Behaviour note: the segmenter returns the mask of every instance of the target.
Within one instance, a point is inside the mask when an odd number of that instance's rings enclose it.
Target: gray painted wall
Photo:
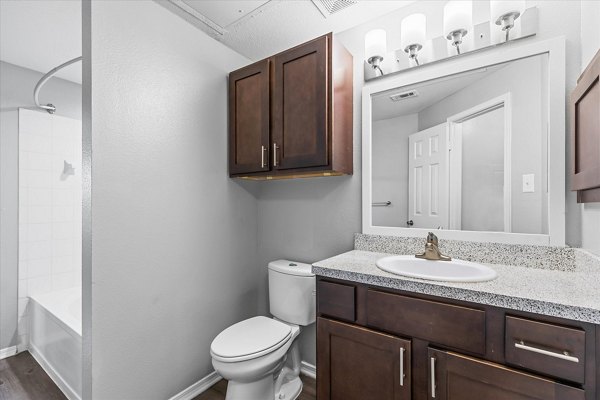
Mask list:
[[[0,237],[0,349],[15,345],[17,336],[17,298],[18,274],[18,107],[29,108],[33,106],[33,89],[43,73],[38,72],[0,61],[0,201],[1,213]],[[81,118],[81,85],[57,78],[51,78],[42,89],[40,93],[40,102],[44,104],[50,102],[57,106],[57,114],[79,119]]]
[[[91,3],[92,143],[92,333],[92,394],[94,399],[167,399],[212,372],[210,344],[214,337],[227,326],[257,314],[263,268],[257,261],[257,203],[251,187],[227,177],[227,73],[250,62],[152,1],[107,2],[97,1]]]

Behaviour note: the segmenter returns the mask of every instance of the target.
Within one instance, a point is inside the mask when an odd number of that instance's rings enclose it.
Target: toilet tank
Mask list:
[[[269,287],[269,295],[270,311],[273,316],[285,322],[305,326],[315,322],[316,314],[316,281],[315,276],[311,271],[311,265],[287,260],[278,260],[269,263],[268,267]]]

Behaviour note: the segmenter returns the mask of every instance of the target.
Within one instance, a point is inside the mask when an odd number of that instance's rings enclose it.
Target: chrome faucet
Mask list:
[[[429,232],[425,246],[425,250],[424,253],[415,255],[416,258],[420,258],[428,260],[451,261],[451,257],[442,254],[438,246],[438,237],[431,232]]]

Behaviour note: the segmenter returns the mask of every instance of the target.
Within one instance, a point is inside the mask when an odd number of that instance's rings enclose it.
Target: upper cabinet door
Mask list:
[[[264,60],[230,73],[229,78],[229,173],[233,174],[269,171],[269,60]]]
[[[572,163],[571,167],[572,177],[572,190],[578,190],[578,202],[600,202],[600,50],[578,80],[577,86],[571,94],[571,131]]]
[[[330,46],[331,36],[327,35],[279,54],[272,58],[272,138],[272,167],[277,170],[327,166],[329,155],[328,143],[331,139],[329,126],[331,122],[330,111],[331,86],[327,83],[331,65],[331,55]]]

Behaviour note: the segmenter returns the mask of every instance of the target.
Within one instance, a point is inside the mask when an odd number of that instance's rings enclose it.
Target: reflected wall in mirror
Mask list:
[[[372,226],[541,234],[548,234],[548,54],[545,53],[372,94],[371,170]]]

